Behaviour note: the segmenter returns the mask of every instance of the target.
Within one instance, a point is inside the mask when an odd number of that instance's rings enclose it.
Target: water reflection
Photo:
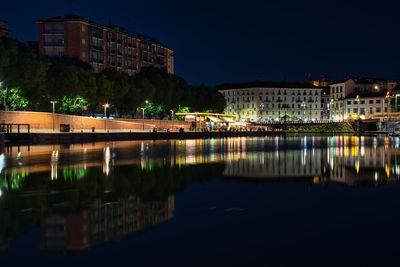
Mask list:
[[[80,211],[66,215],[51,215],[41,220],[40,225],[41,238],[40,239],[40,245],[41,249],[70,251],[86,249],[109,241],[117,241],[128,235],[151,227],[168,220],[173,217],[174,203],[174,196],[169,196],[166,201],[143,201],[141,197],[130,195],[128,198],[110,202],[103,202],[102,199],[97,199],[86,208]]]
[[[185,190],[188,185],[195,182],[206,182],[216,179],[254,181],[266,183],[271,182],[305,181],[310,184],[317,183],[339,183],[350,186],[365,185],[378,185],[398,182],[400,173],[399,164],[399,138],[343,136],[324,137],[310,136],[295,137],[237,138],[170,141],[142,141],[84,144],[64,146],[41,146],[12,148],[0,155],[0,247],[7,250],[11,241],[36,225],[40,225],[41,238],[40,245],[41,249],[60,250],[78,250],[91,247],[109,241],[118,240],[132,233],[166,221],[173,217],[174,205],[174,195]]]

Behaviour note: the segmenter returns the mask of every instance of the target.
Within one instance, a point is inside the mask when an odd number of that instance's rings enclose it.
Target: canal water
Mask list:
[[[41,146],[8,146],[0,157],[0,262],[2,266],[38,265],[43,266],[108,266],[112,265],[149,266],[399,266],[400,232],[400,183],[400,138],[341,136],[289,136],[283,137],[210,139],[204,140],[140,141]]]

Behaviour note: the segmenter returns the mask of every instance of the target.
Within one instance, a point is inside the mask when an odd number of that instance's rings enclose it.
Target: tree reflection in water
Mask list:
[[[189,184],[209,182],[213,179],[235,180],[267,183],[272,182],[304,181],[309,184],[335,182],[352,186],[361,185],[376,185],[397,182],[400,176],[399,157],[399,138],[342,136],[324,137],[305,136],[293,137],[238,138],[174,141],[141,141],[71,145],[67,147],[59,146],[50,146],[10,148],[0,159],[0,242],[3,249],[7,249],[11,240],[39,225],[41,230],[41,248],[60,250],[80,250],[112,240],[118,240],[129,234],[157,225],[173,217],[174,205],[174,195],[185,190]]]

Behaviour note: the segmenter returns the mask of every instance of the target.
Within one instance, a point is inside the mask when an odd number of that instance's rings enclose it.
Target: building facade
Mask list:
[[[38,46],[39,54],[51,56],[70,56],[78,58],[91,64],[96,72],[109,68],[125,72],[131,75],[138,73],[143,67],[152,66],[165,69],[169,73],[174,73],[174,58],[172,55],[173,51],[164,45],[151,38],[136,32],[130,31],[114,25],[107,26],[99,24],[89,20],[90,18],[73,15],[63,15],[58,17],[37,20],[39,31],[39,44]]]
[[[318,121],[323,119],[323,108],[321,101],[322,88],[313,86],[312,84],[306,83],[273,82],[265,81],[257,81],[245,84],[227,84],[218,86],[219,92],[224,95],[226,102],[226,106],[225,113],[239,116],[242,121],[261,122],[259,123],[287,120]]]
[[[349,78],[337,82],[330,85],[330,107],[331,119],[337,121],[342,121],[355,116],[368,115],[382,115],[391,111],[391,101],[386,96],[396,87],[397,83],[396,81],[383,78]]]
[[[9,28],[8,27],[8,22],[0,20],[0,37],[8,37],[11,32]]]

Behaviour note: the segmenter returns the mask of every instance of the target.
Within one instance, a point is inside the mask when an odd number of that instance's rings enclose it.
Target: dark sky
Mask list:
[[[135,1],[117,0],[108,1],[76,0],[73,5],[73,12],[79,15],[88,16],[93,20],[103,24],[113,23],[151,36],[175,50],[175,72],[193,84],[205,84],[212,85],[225,82],[243,82],[261,78],[278,81],[284,78],[291,81],[304,81],[306,73],[311,73],[313,79],[319,79],[324,74],[335,80],[347,75],[388,77],[399,78],[400,54],[399,10],[400,4],[395,1],[375,1],[374,6],[366,1],[257,1],[253,0],[239,1],[205,0],[199,1],[189,0],[184,1],[148,0]],[[55,16],[69,12],[68,0],[12,1],[3,0],[0,7],[0,19],[7,20],[12,31],[12,36],[24,41],[37,39],[37,27],[32,21],[38,18]]]

